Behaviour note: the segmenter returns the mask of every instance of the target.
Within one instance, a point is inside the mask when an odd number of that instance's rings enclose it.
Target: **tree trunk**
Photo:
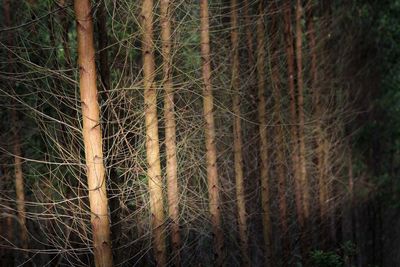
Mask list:
[[[216,266],[222,266],[224,259],[223,251],[224,247],[223,231],[222,230],[221,225],[219,181],[217,163],[217,158],[215,130],[214,116],[213,107],[214,109],[211,80],[211,69],[210,48],[209,25],[209,21],[208,0],[200,0],[200,35],[202,64],[203,86],[203,104],[205,124],[205,139],[206,147],[207,173],[209,200],[209,208],[211,217],[211,221],[214,237],[214,251]]]
[[[243,155],[242,148],[243,144],[242,137],[241,116],[240,105],[240,69],[239,54],[238,11],[237,12],[238,5],[237,0],[231,0],[231,25],[232,65],[231,82],[233,89],[233,97],[232,101],[233,105],[234,123],[233,128],[234,148],[234,166],[236,185],[236,195],[238,218],[238,223],[240,244],[241,252],[243,257],[242,260],[243,266],[250,266],[250,259],[248,253],[247,222],[246,206],[244,182],[243,169]]]
[[[295,200],[297,216],[297,220],[299,224],[300,236],[300,249],[303,259],[306,257],[307,251],[304,240],[304,210],[302,196],[302,184],[300,180],[301,175],[299,166],[298,131],[298,120],[296,108],[296,99],[294,77],[294,53],[292,29],[292,22],[291,1],[287,0],[285,4],[284,10],[285,32],[288,73],[290,104],[290,123],[291,153],[292,168],[295,190]]]
[[[291,156],[292,160],[293,176],[295,183],[295,194],[296,206],[298,221],[302,228],[304,221],[301,184],[299,180],[300,176],[299,171],[298,159],[299,161],[298,150],[298,138],[297,127],[298,121],[296,107],[295,82],[294,84],[294,54],[293,41],[291,21],[291,1],[289,0],[286,3],[284,12],[285,28],[287,61],[288,69],[289,92],[290,98],[290,118],[291,122],[290,131],[292,143],[292,151]]]
[[[261,195],[262,221],[263,223],[263,234],[265,245],[265,252],[267,264],[268,266],[272,266],[273,262],[272,243],[272,229],[270,213],[269,170],[268,143],[268,131],[266,126],[267,120],[266,112],[265,85],[265,51],[266,47],[265,42],[264,13],[264,7],[260,1],[259,9],[259,13],[257,21],[257,29],[256,33],[257,35],[257,76],[258,98],[258,115],[259,127],[260,149],[259,153],[261,158],[260,165]]]
[[[324,151],[324,137],[322,128],[323,118],[321,102],[321,95],[320,88],[317,88],[318,77],[317,60],[316,39],[314,22],[313,21],[313,7],[312,0],[309,0],[307,4],[306,16],[307,20],[307,28],[309,43],[311,58],[310,70],[311,78],[311,89],[313,96],[314,117],[316,122],[315,126],[316,132],[315,142],[316,148],[317,174],[318,192],[319,196],[318,203],[318,207],[320,215],[320,221],[323,223],[327,215],[328,210],[327,205],[328,198],[327,197],[328,192],[327,191],[326,171]],[[326,236],[323,233],[322,236]]]
[[[80,90],[82,110],[83,128],[82,130],[85,149],[85,155],[91,215],[91,220],[93,235],[94,256],[96,266],[107,267],[112,265],[112,256],[110,234],[108,198],[107,198],[105,174],[105,169],[103,160],[102,137],[99,114],[100,113],[97,95],[95,60],[95,52],[93,40],[93,23],[91,13],[90,0],[75,0],[74,7],[76,15],[77,29],[78,60],[80,75]]]
[[[143,0],[141,15],[142,17],[143,39],[142,47],[143,67],[144,90],[145,112],[146,134],[146,149],[148,168],[148,179],[150,199],[150,207],[152,215],[152,226],[155,258],[158,266],[165,266],[167,262],[166,247],[164,229],[163,187],[162,182],[159,148],[158,123],[157,112],[157,95],[154,81],[155,77],[154,47],[153,40],[153,0]]]
[[[297,0],[296,3],[296,58],[297,68],[298,102],[298,109],[299,137],[299,158],[300,180],[302,192],[303,210],[304,219],[309,222],[310,218],[310,204],[309,185],[307,176],[306,159],[305,131],[304,99],[303,92],[304,88],[303,73],[302,38],[303,38],[302,25],[302,19],[303,13],[302,0]]]
[[[24,250],[28,249],[28,233],[26,225],[25,199],[24,180],[22,167],[21,152],[21,143],[19,133],[20,129],[19,125],[20,123],[18,117],[17,111],[15,105],[15,101],[13,101],[13,107],[11,111],[11,118],[13,126],[13,145],[14,163],[15,179],[16,201],[18,219],[20,230],[20,236],[19,236],[21,247]],[[4,21],[7,27],[12,27],[11,18],[11,9],[9,0],[5,0],[3,3],[4,13]],[[7,43],[11,50],[12,49],[13,43],[13,36],[12,31],[7,31]],[[10,74],[13,72],[12,59],[12,53],[8,50],[8,66]],[[16,85],[12,84],[11,86],[13,87]],[[23,252],[26,253],[27,251]]]
[[[181,240],[179,228],[179,194],[177,172],[176,132],[175,112],[172,62],[171,49],[172,44],[171,37],[171,10],[170,0],[161,0],[160,5],[161,34],[162,44],[163,68],[164,107],[165,129],[165,141],[167,162],[166,163],[166,169],[168,196],[168,207],[169,217],[171,220],[171,234],[172,248],[174,256],[174,260],[175,266],[180,266],[180,256]]]
[[[278,16],[279,10],[276,3],[274,1],[271,5],[271,11],[273,14],[271,20],[270,34],[271,46],[270,58],[272,71],[271,76],[271,80],[272,92],[274,100],[274,118],[276,142],[275,144],[276,154],[276,173],[278,181],[278,201],[282,241],[283,251],[283,266],[287,266],[290,251],[290,247],[288,223],[287,206],[286,195],[287,191],[285,169],[285,163],[284,146],[285,142],[283,125],[283,121],[281,116],[282,112],[281,103],[280,81],[279,66],[279,41],[280,36],[278,26]]]
[[[21,231],[20,236],[21,248],[25,250],[28,249],[28,233],[26,225],[25,199],[24,181],[22,168],[21,153],[21,144],[19,134],[19,121],[16,109],[13,107],[11,116],[14,126],[14,138],[13,151],[14,157],[15,179],[16,198],[18,219]]]

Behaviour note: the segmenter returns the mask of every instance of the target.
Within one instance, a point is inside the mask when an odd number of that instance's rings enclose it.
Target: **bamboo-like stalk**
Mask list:
[[[97,98],[98,94],[96,80],[95,55],[93,36],[93,24],[91,12],[91,5],[89,0],[75,0],[74,5],[77,27],[78,60],[80,75],[80,91],[82,112],[83,126],[82,132],[85,149],[85,155],[90,206],[93,237],[94,257],[96,266],[107,267],[113,266],[110,234],[109,213],[108,201],[106,189],[106,181],[102,145],[102,135],[101,131],[99,103]]]
[[[166,171],[168,195],[168,207],[169,217],[171,220],[171,236],[173,255],[175,266],[180,266],[180,256],[181,240],[179,228],[179,198],[178,179],[177,175],[178,171],[176,144],[176,128],[175,113],[174,92],[173,79],[172,58],[171,51],[172,47],[171,32],[171,5],[170,0],[161,0],[160,5],[161,38],[162,42],[163,70],[164,107],[165,132],[166,159]]]
[[[200,34],[201,50],[202,64],[203,86],[203,108],[205,123],[205,136],[206,150],[207,172],[209,203],[209,208],[211,219],[212,228],[214,236],[214,251],[216,266],[222,266],[224,259],[223,251],[224,247],[224,243],[223,232],[221,228],[220,194],[217,160],[217,156],[215,131],[214,114],[213,109],[214,109],[211,79],[210,37],[209,34],[209,21],[208,0],[200,0]]]

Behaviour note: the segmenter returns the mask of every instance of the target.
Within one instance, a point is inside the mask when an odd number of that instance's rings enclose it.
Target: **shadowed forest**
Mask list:
[[[177,266],[356,267],[400,267],[400,0],[38,0],[0,0],[0,266],[97,266]]]

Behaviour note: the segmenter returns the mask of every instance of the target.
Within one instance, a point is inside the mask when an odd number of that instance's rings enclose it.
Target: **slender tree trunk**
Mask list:
[[[21,152],[21,144],[19,132],[20,128],[19,125],[20,123],[18,117],[17,111],[15,105],[15,101],[13,101],[14,106],[11,111],[11,118],[13,126],[13,146],[14,162],[15,180],[16,200],[17,212],[20,230],[20,234],[19,238],[20,240],[21,248],[25,250],[28,249],[28,233],[26,225],[25,200],[24,180],[22,167]],[[11,13],[10,0],[6,0],[3,2],[4,14],[4,21],[7,27],[12,27],[11,18]],[[8,52],[8,66],[10,74],[13,72],[13,68],[12,63],[13,63],[12,56],[11,52]],[[7,42],[10,47],[10,50],[13,43],[13,36],[12,31],[7,31]],[[13,84],[10,86],[14,87],[16,85]]]
[[[21,144],[19,134],[19,121],[16,109],[13,107],[11,116],[14,126],[14,138],[13,151],[14,157],[15,179],[16,198],[18,218],[21,232],[20,233],[21,249],[28,249],[28,233],[26,225],[25,199],[24,181],[22,168],[21,153]]]
[[[261,160],[260,163],[261,197],[262,218],[263,226],[263,234],[265,245],[265,251],[267,266],[272,266],[273,262],[272,243],[272,230],[270,209],[269,174],[268,138],[268,130],[266,125],[267,121],[266,110],[265,87],[265,51],[266,47],[265,40],[264,15],[264,7],[260,1],[257,23],[257,50],[256,48],[257,56],[257,76],[258,98],[258,115],[259,127],[260,151],[259,151]]]
[[[302,0],[297,0],[296,3],[296,58],[297,68],[298,102],[298,107],[299,137],[299,160],[300,178],[302,193],[303,209],[304,219],[308,221],[310,220],[310,204],[309,185],[307,175],[306,161],[305,128],[304,101],[303,90],[304,92],[303,69],[302,40],[303,36],[302,27],[302,23],[303,11]]]
[[[143,0],[141,13],[142,17],[143,37],[142,49],[143,65],[144,92],[145,110],[146,136],[146,149],[148,168],[148,177],[150,200],[150,207],[152,215],[153,241],[154,250],[157,266],[165,266],[167,262],[166,246],[164,226],[163,190],[159,150],[158,122],[157,113],[157,95],[154,81],[155,77],[154,47],[153,40],[153,0]]]
[[[200,35],[202,64],[203,86],[203,104],[205,124],[205,138],[206,146],[207,172],[209,200],[209,208],[211,217],[211,221],[214,237],[214,251],[216,266],[222,266],[224,261],[224,254],[223,256],[224,245],[223,232],[221,226],[219,177],[218,178],[217,156],[215,130],[214,115],[213,108],[214,110],[211,80],[211,67],[210,48],[209,25],[209,21],[208,0],[200,0]]]
[[[291,10],[291,1],[287,0],[285,6],[284,16],[285,24],[286,47],[288,70],[289,92],[290,98],[290,118],[291,122],[290,131],[292,143],[292,151],[291,156],[292,160],[293,176],[295,184],[295,198],[298,221],[302,230],[304,223],[303,205],[302,198],[302,191],[301,184],[299,179],[300,177],[298,161],[299,160],[298,149],[298,137],[297,128],[298,120],[296,108],[296,97],[295,93],[294,72],[294,54],[293,41],[291,19],[292,15]]]
[[[315,27],[313,19],[313,7],[312,0],[309,0],[307,4],[306,16],[307,20],[307,28],[309,43],[311,58],[310,70],[311,76],[311,89],[313,96],[314,115],[316,123],[315,127],[316,129],[316,149],[317,173],[318,193],[319,197],[318,202],[320,216],[320,220],[323,226],[328,213],[328,207],[327,203],[328,199],[328,194],[327,181],[326,168],[325,164],[327,164],[325,157],[324,140],[324,136],[322,128],[323,119],[320,88],[317,88],[318,77],[317,60],[318,60],[317,55],[316,40]],[[326,231],[322,230],[321,233]],[[325,238],[325,234],[322,234]]]
[[[292,10],[291,1],[287,0],[285,4],[284,11],[285,31],[286,47],[288,70],[289,91],[290,99],[290,118],[291,124],[290,129],[291,147],[292,149],[291,154],[292,166],[295,190],[295,199],[297,215],[297,220],[299,224],[300,236],[300,249],[303,260],[306,258],[308,252],[306,246],[304,228],[305,224],[304,215],[304,208],[302,183],[300,179],[301,176],[299,163],[298,134],[298,120],[296,108],[296,99],[294,77],[294,53],[292,29]]]
[[[105,169],[103,159],[102,140],[102,136],[100,124],[100,114],[99,105],[97,97],[98,94],[96,82],[95,53],[93,38],[93,23],[91,13],[91,6],[89,0],[75,0],[74,5],[77,27],[78,60],[80,75],[80,91],[82,107],[83,128],[82,130],[85,149],[85,155],[91,215],[91,220],[93,235],[94,257],[96,266],[107,267],[112,266],[112,253],[111,248],[108,199],[106,189]]]
[[[171,234],[172,248],[174,256],[174,260],[175,266],[180,266],[180,256],[181,240],[179,228],[179,197],[177,171],[176,133],[175,112],[173,78],[172,58],[171,51],[172,44],[171,37],[171,10],[170,0],[161,0],[160,5],[161,34],[162,44],[163,66],[164,107],[165,129],[165,140],[167,163],[166,170],[168,194],[168,206],[169,216],[171,220]]]
[[[238,223],[240,243],[241,252],[243,257],[242,260],[243,266],[250,266],[250,259],[248,253],[247,221],[246,206],[243,169],[243,155],[242,148],[243,144],[242,137],[241,116],[240,105],[240,82],[239,41],[239,36],[238,29],[239,25],[238,20],[238,5],[237,0],[231,0],[231,25],[232,65],[231,82],[233,89],[233,97],[232,101],[233,103],[234,123],[233,127],[234,149],[234,157],[236,188],[236,195],[238,218]]]
[[[276,146],[276,173],[278,181],[279,214],[280,218],[283,252],[283,265],[287,266],[290,250],[290,244],[288,224],[287,205],[286,196],[287,190],[285,170],[284,141],[285,143],[284,134],[283,123],[281,115],[282,114],[281,101],[279,66],[279,41],[278,16],[279,10],[275,1],[271,5],[271,11],[273,14],[271,20],[270,32],[271,48],[270,56],[272,72],[271,75],[271,80],[272,92],[274,100],[274,118],[276,141],[275,148]]]

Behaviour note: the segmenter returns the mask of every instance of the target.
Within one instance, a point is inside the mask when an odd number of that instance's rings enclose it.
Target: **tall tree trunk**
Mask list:
[[[200,0],[200,34],[201,50],[202,64],[203,86],[203,104],[205,124],[205,137],[206,149],[207,171],[209,202],[209,208],[211,217],[211,221],[214,237],[214,251],[216,266],[223,266],[224,257],[223,253],[224,245],[223,232],[221,226],[220,201],[220,192],[217,162],[217,156],[215,131],[214,114],[213,109],[214,107],[211,80],[211,68],[210,47],[209,24],[208,0]]]
[[[303,93],[304,89],[303,72],[302,37],[303,38],[302,26],[303,8],[302,4],[302,0],[297,0],[296,3],[296,58],[297,68],[298,102],[298,116],[299,130],[298,134],[299,140],[299,159],[300,179],[302,192],[303,210],[304,219],[308,221],[310,220],[310,204],[309,185],[307,175],[306,161],[305,128],[304,101],[304,97]]]
[[[264,7],[261,1],[259,7],[259,12],[257,22],[257,28],[256,32],[257,36],[257,50],[256,48],[257,56],[257,76],[258,98],[258,120],[259,124],[260,154],[261,161],[260,162],[261,197],[262,218],[263,226],[263,234],[265,245],[265,253],[268,266],[272,266],[273,261],[272,244],[272,230],[270,209],[269,174],[268,138],[268,132],[266,124],[267,123],[265,91],[265,51],[266,47],[265,40],[264,15]]]
[[[170,0],[161,0],[160,5],[161,34],[162,44],[163,68],[164,107],[165,129],[165,137],[166,155],[167,159],[166,166],[167,185],[168,193],[168,207],[169,217],[171,220],[171,237],[175,266],[180,266],[180,256],[181,240],[179,228],[179,197],[177,171],[176,133],[175,113],[173,78],[172,58],[171,51],[172,44],[171,37],[171,9]]]
[[[302,196],[302,184],[300,180],[301,175],[299,166],[298,133],[298,120],[296,108],[296,99],[294,77],[294,53],[292,29],[292,22],[291,1],[287,0],[285,4],[284,9],[285,32],[288,73],[290,104],[290,123],[291,153],[292,169],[295,188],[295,200],[297,215],[297,220],[299,224],[300,234],[300,250],[303,258],[305,258],[307,253],[304,242],[304,210]]]
[[[241,252],[243,257],[242,260],[243,266],[250,266],[250,259],[248,253],[247,221],[246,206],[243,169],[243,155],[242,148],[243,144],[242,137],[241,116],[240,105],[240,82],[239,41],[239,36],[238,29],[239,25],[238,20],[238,5],[237,0],[231,0],[231,34],[232,56],[231,55],[232,65],[231,82],[233,89],[233,97],[232,101],[233,103],[234,123],[233,128],[234,148],[234,166],[236,185],[236,195],[238,218],[238,223],[240,243]]]
[[[98,94],[96,82],[95,53],[93,38],[93,24],[91,12],[90,0],[75,0],[74,5],[77,27],[78,60],[80,75],[80,91],[82,110],[83,128],[82,130],[85,149],[85,155],[91,215],[91,220],[93,235],[94,256],[96,266],[107,267],[112,266],[112,256],[110,234],[109,216],[108,211],[109,209],[106,188],[105,169],[103,160],[102,137],[100,122],[100,114],[99,105],[97,97]]]
[[[271,2],[271,11],[273,14],[271,20],[270,32],[271,48],[270,56],[271,66],[271,80],[272,92],[274,100],[274,118],[276,141],[275,145],[276,151],[276,173],[278,181],[279,214],[280,218],[283,252],[283,265],[286,266],[290,251],[290,247],[288,223],[287,206],[286,195],[287,191],[285,170],[285,166],[284,143],[285,143],[282,114],[280,85],[279,62],[279,50],[280,38],[278,22],[278,16],[279,10],[276,2]]]
[[[15,101],[12,102],[14,106],[11,111],[11,118],[13,126],[13,146],[14,162],[15,180],[16,200],[17,212],[20,230],[20,234],[19,238],[20,240],[21,248],[25,250],[28,249],[28,233],[26,225],[25,200],[24,180],[22,167],[21,152],[20,129],[19,125],[20,123],[18,117],[17,111],[15,105]],[[4,14],[4,21],[7,27],[12,27],[11,18],[11,13],[10,0],[6,0],[3,2]],[[13,72],[13,66],[12,53],[8,50],[8,66],[10,74]],[[7,43],[11,50],[12,49],[13,41],[13,36],[12,31],[7,31]],[[12,84],[10,85],[13,87],[16,85]]]
[[[317,57],[316,38],[315,27],[313,19],[313,1],[309,0],[307,4],[306,14],[307,24],[307,28],[311,58],[310,70],[311,78],[311,89],[313,96],[314,117],[316,122],[315,126],[316,134],[315,141],[316,149],[317,175],[318,193],[319,197],[318,202],[318,206],[320,218],[320,222],[324,225],[323,223],[326,219],[328,211],[327,201],[328,200],[326,168],[325,164],[327,164],[324,153],[324,136],[322,128],[323,120],[323,112],[321,102],[321,89],[317,87],[318,78]],[[326,233],[321,235],[325,238]],[[325,232],[324,230],[320,233]]]
[[[143,39],[142,47],[143,67],[144,90],[145,112],[146,136],[146,149],[148,168],[148,182],[150,198],[150,207],[152,215],[152,226],[155,258],[158,266],[165,266],[167,262],[166,244],[164,230],[163,186],[162,181],[159,148],[158,123],[157,112],[157,95],[154,81],[155,77],[154,45],[153,36],[153,0],[143,0],[141,13],[142,17]]]

